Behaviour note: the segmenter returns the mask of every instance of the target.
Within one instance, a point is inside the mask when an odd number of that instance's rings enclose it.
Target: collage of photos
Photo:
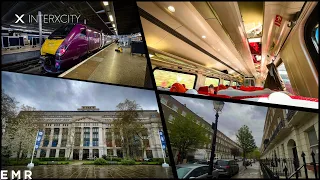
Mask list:
[[[319,179],[319,80],[318,75],[319,59],[319,21],[317,17],[319,6],[317,1],[285,1],[281,2],[261,1],[129,1],[1,1],[1,121],[1,179],[116,179],[120,178],[155,179]]]

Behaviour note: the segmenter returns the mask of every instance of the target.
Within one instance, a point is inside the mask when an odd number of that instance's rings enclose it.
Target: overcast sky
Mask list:
[[[19,105],[25,104],[34,107],[39,110],[75,111],[82,106],[95,106],[101,110],[116,110],[116,105],[121,102],[123,102],[126,98],[130,100],[134,100],[145,110],[158,110],[158,107],[155,94],[153,91],[140,89],[116,86],[94,83],[72,80],[31,75],[7,72],[2,72],[2,89],[4,89],[5,93],[14,98],[20,103]]]
[[[264,124],[267,111],[267,107],[248,105],[243,104],[231,103],[226,102],[223,108],[221,113],[219,114],[218,125],[218,130],[225,134],[233,140],[236,141],[236,134],[239,128],[244,125],[247,125],[252,132],[257,146],[260,148],[261,142],[262,140]],[[185,97],[173,96],[176,99],[181,103],[184,104],[191,110],[197,114],[205,120],[211,124],[215,119],[215,111],[213,108],[213,101],[211,100],[198,99]]]

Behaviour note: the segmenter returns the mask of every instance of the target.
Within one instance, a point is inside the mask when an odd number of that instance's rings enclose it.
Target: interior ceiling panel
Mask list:
[[[245,29],[243,24],[241,16],[237,2],[215,2],[211,1],[210,4],[215,11],[223,25],[226,31],[227,32],[234,43],[236,48],[240,54],[243,60],[241,64],[246,65],[248,69],[251,73],[246,75],[249,76],[255,76],[259,75],[257,74],[253,63],[252,58],[249,47],[246,37]]]
[[[212,62],[212,58],[199,51],[193,47],[183,41],[168,33],[159,27],[155,25],[147,20],[141,17],[141,22],[143,26],[144,32],[144,34],[146,38],[147,45],[153,48],[158,49],[165,52],[193,61],[205,66],[210,66],[213,64],[208,64],[208,62]],[[214,62],[214,67],[219,70],[226,70],[226,68],[229,72],[231,70],[219,62]],[[159,42],[158,39],[162,39]]]
[[[217,19],[212,19],[213,13],[209,14],[209,11],[207,14],[208,19],[204,18],[191,3],[181,2],[159,2],[155,3],[149,2],[137,2],[139,7],[160,21],[183,35],[196,44],[232,67],[239,72],[246,76],[252,76],[251,70],[249,70],[246,63],[243,63],[242,57],[237,50],[229,47],[234,47],[234,45],[226,33]],[[186,50],[182,48],[180,52],[173,52],[171,49],[171,53],[176,55],[180,54],[188,59],[196,59],[195,62],[200,62],[208,67],[215,67],[216,69],[232,71],[230,68],[220,69],[221,67],[214,64],[220,62],[204,54],[203,55],[207,57],[205,61],[201,56],[195,56],[185,57]],[[164,37],[153,35],[147,32],[144,22],[143,25],[144,31],[148,45],[159,50],[159,44],[163,44],[168,35]],[[174,14],[167,9],[169,5],[176,7]],[[217,31],[219,35],[212,29],[212,26],[216,26],[218,25],[221,27]],[[223,39],[229,39],[228,43],[222,40],[220,34],[224,33]],[[175,41],[179,38],[175,38],[174,41],[170,42],[170,45],[176,44]],[[199,51],[196,49],[191,49],[191,51]],[[200,37],[203,35],[207,36],[204,38]],[[162,33],[156,33],[158,34],[165,35]],[[159,31],[153,29],[151,31]],[[150,34],[150,38],[146,37]]]

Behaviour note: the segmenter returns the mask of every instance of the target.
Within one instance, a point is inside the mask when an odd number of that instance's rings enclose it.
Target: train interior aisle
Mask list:
[[[318,60],[319,54],[318,27],[319,23],[316,18],[318,13],[318,2],[305,1],[297,2],[292,1],[280,2],[259,1],[251,2],[234,1],[230,2],[205,1],[201,2],[171,2],[138,2],[139,12],[156,83],[158,90],[194,94],[201,96],[207,96],[259,102],[318,108],[318,92],[319,87],[318,76]]]
[[[122,2],[112,1],[81,1],[77,2],[61,1],[57,2],[53,1],[39,2],[20,1],[18,2],[6,2],[2,3],[2,21],[1,30],[2,52],[2,70],[49,76],[52,77],[61,77],[134,86],[152,88],[150,73],[147,66],[146,50],[141,35],[141,30],[135,1]]]
[[[147,62],[145,57],[138,54],[131,54],[131,48],[127,47],[121,47],[124,50],[121,52],[114,51],[119,47],[116,43],[113,43],[81,63],[62,74],[58,77],[62,77],[76,79],[80,79],[98,82],[103,82],[133,86],[143,87],[145,80],[145,73],[147,66]]]

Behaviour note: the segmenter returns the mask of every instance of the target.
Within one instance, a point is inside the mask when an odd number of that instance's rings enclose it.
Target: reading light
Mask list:
[[[202,38],[205,39],[207,37],[203,35]]]
[[[174,12],[175,12],[175,8],[172,6],[170,6],[168,7],[169,11]]]
[[[108,1],[103,1],[104,6],[108,6]]]
[[[109,15],[109,18],[112,23],[113,21],[113,16],[111,15]]]

